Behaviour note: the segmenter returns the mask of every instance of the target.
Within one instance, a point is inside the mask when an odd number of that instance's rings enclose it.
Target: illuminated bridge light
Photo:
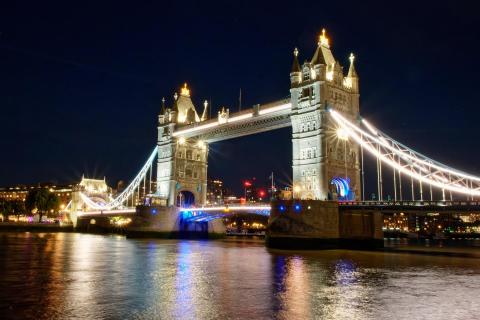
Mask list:
[[[480,196],[480,178],[450,167],[441,163],[431,159],[400,143],[391,138],[374,127],[366,121],[362,119],[362,123],[368,130],[364,130],[355,124],[351,122],[335,110],[329,108],[329,112],[335,122],[347,132],[349,137],[382,162],[417,181],[437,187],[441,189],[473,196]]]
[[[297,213],[301,211],[301,205],[297,203],[297,204],[294,205],[294,208]]]

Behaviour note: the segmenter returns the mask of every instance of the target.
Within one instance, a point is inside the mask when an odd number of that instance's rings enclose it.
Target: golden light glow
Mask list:
[[[350,77],[345,77],[343,80],[343,85],[347,88],[351,89],[353,87],[352,80]]]
[[[301,191],[301,186],[297,185],[295,187],[294,185],[293,191],[297,193]]]
[[[181,145],[185,144],[186,141],[184,137],[180,137],[178,140],[178,143]]]
[[[326,78],[328,81],[332,81],[333,79],[333,71],[327,71],[326,74]]]
[[[349,57],[350,63],[353,64],[355,57],[353,53],[351,53]]]
[[[348,138],[349,134],[348,134],[347,130],[341,127],[339,127],[336,131],[336,133],[337,137],[341,140],[348,140]]]
[[[181,95],[186,96],[188,96],[189,98],[190,94],[190,91],[187,86],[187,83],[184,83],[184,87],[182,88],[181,89]]]
[[[199,141],[198,142],[198,147],[199,147],[203,149],[205,148],[205,142],[201,140]]]
[[[322,29],[322,34],[320,36],[319,45],[322,45],[328,48],[329,48],[329,40],[326,36],[326,30],[324,29]]]
[[[327,66],[326,77],[327,80],[329,81],[333,81],[334,76],[335,62],[334,62],[329,66]]]

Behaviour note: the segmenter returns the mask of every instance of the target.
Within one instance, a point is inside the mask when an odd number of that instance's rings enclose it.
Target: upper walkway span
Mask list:
[[[289,99],[285,99],[262,105],[256,105],[252,108],[230,114],[228,109],[220,112],[218,118],[214,118],[206,121],[195,123],[181,127],[173,133],[173,137],[192,138],[197,138],[207,143],[215,142],[277,129],[291,126],[290,113],[291,115],[291,104]]]

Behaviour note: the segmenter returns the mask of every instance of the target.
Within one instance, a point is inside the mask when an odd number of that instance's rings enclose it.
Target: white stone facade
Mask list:
[[[346,178],[349,182],[351,190],[350,196],[358,198],[361,192],[359,152],[359,147],[351,141],[339,139],[335,127],[328,114],[328,108],[332,108],[340,112],[349,119],[355,121],[359,112],[358,78],[354,68],[352,55],[350,69],[348,75],[344,77],[342,67],[334,58],[324,33],[319,42],[317,50],[311,62],[305,62],[301,67],[298,63],[298,51],[295,50],[294,64],[290,75],[291,83],[291,99],[292,107],[291,120],[292,124],[293,164],[293,189],[295,198],[324,200],[337,198],[338,194],[337,189],[330,183],[334,177]],[[345,148],[347,152],[345,157]]]
[[[193,122],[201,122],[197,114],[189,95],[189,92],[185,95],[186,85],[180,96],[176,98],[174,109],[165,109],[159,117],[158,133],[157,188],[156,194],[163,201],[162,205],[171,206],[176,205],[177,196],[183,191],[191,192],[194,196],[196,205],[202,205],[206,203],[208,147],[208,144],[197,138],[188,138],[174,137],[173,133],[176,128],[185,124],[185,115],[180,120],[177,113],[186,114],[189,109],[194,112],[191,117]]]

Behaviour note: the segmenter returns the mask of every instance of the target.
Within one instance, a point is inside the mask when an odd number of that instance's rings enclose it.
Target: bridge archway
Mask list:
[[[182,207],[187,208],[192,207],[195,203],[196,198],[194,193],[190,191],[186,190],[183,190],[177,193],[176,202],[177,207]]]

